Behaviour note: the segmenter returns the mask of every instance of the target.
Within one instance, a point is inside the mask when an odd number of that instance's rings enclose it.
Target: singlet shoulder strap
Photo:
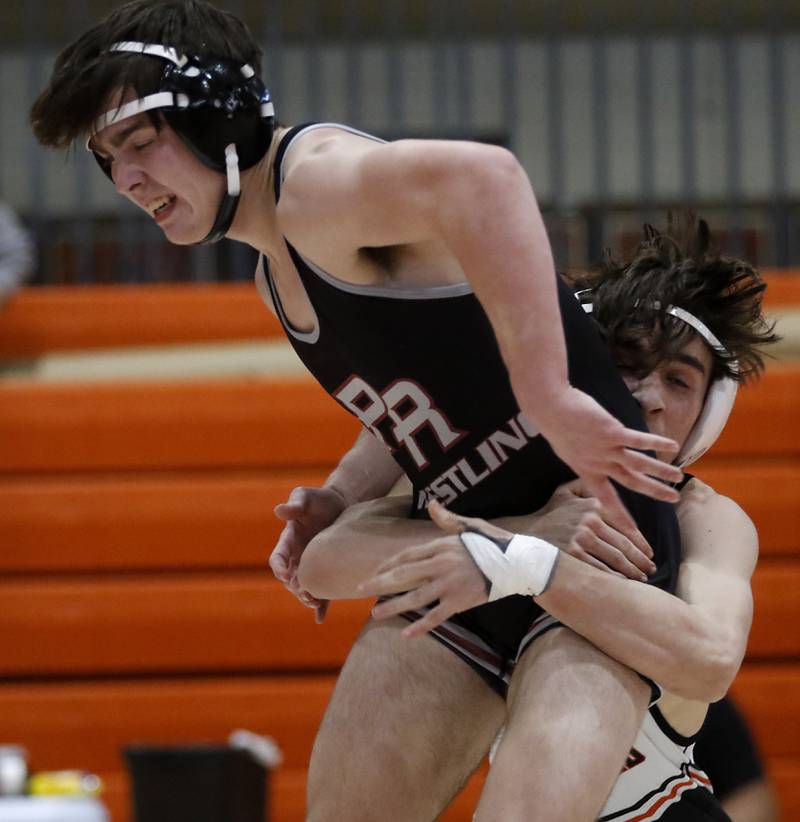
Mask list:
[[[679,492],[682,491],[691,480],[694,479],[694,475],[684,471],[683,479],[673,487]]]
[[[281,168],[284,157],[293,139],[303,130],[315,123],[304,123],[291,128],[281,139],[273,164],[274,189],[276,204],[280,197],[281,185],[282,181]]]
[[[292,128],[283,136],[277,150],[273,168],[276,203],[280,196],[282,180],[281,168],[285,155],[294,139],[303,132],[323,128],[331,128],[380,143],[386,143],[384,139],[377,137],[344,124],[332,122],[309,122]]]

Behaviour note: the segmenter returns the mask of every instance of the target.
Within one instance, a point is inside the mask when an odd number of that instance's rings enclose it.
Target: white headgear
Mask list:
[[[695,423],[673,463],[679,467],[684,468],[697,460],[710,448],[720,435],[726,424],[734,404],[738,388],[738,382],[728,376],[722,376],[712,382],[707,391],[703,407]],[[677,306],[669,306],[665,312],[677,318],[695,330],[715,352],[727,355],[727,351],[710,329],[698,318],[689,312]],[[593,303],[583,301],[583,295],[590,294],[590,289],[575,293],[587,313],[593,313]],[[729,365],[736,370],[737,365],[734,360]]]

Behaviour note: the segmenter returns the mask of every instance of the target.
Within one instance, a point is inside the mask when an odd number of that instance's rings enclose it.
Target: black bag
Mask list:
[[[267,782],[267,769],[245,750],[219,745],[165,746],[135,745],[123,749],[131,776],[134,817],[135,822],[266,822]]]

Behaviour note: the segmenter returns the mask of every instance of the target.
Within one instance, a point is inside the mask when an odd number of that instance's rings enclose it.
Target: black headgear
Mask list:
[[[157,57],[166,61],[157,92],[127,103],[100,116],[94,123],[93,134],[107,126],[146,111],[160,110],[168,124],[203,163],[216,171],[227,174],[227,192],[223,197],[213,226],[201,243],[213,243],[225,236],[234,218],[240,194],[239,172],[256,164],[268,150],[274,127],[274,109],[269,92],[251,66],[238,64],[231,60],[199,55],[179,55],[173,47],[137,42],[120,42],[111,46],[110,52],[130,52]],[[111,177],[109,161],[92,151],[105,175]]]

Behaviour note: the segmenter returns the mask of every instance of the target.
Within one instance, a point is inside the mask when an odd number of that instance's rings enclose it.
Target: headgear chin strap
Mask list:
[[[698,460],[717,440],[725,426],[732,410],[738,390],[738,382],[727,375],[713,381],[708,388],[702,410],[673,463],[682,469]],[[710,329],[696,316],[677,306],[670,306],[665,309],[666,313],[677,318],[695,330],[715,352],[727,355],[727,351]],[[587,313],[593,313],[593,303],[584,301],[586,295],[591,295],[591,290],[583,290],[575,295]],[[735,360],[730,367],[737,368]]]
[[[166,61],[157,92],[124,104],[98,117],[93,124],[93,135],[112,124],[147,111],[160,110],[168,124],[202,163],[226,176],[226,192],[221,201],[213,226],[201,243],[213,243],[225,236],[233,221],[241,194],[240,171],[255,165],[268,150],[274,129],[274,108],[269,93],[250,65],[240,66],[229,60],[196,55],[180,55],[173,47],[127,41],[113,44],[108,51],[137,53]],[[89,139],[87,146],[106,175],[111,177],[109,162],[92,150]]]

